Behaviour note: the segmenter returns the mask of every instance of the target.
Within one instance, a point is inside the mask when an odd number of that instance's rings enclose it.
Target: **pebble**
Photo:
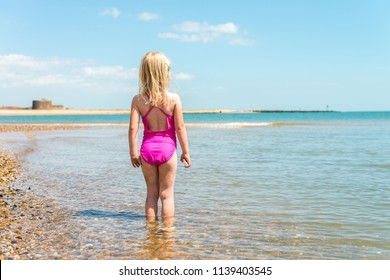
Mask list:
[[[39,125],[13,124],[2,124],[4,125],[0,125],[0,133],[9,132],[26,132],[33,131],[52,130],[71,130],[78,129],[82,128],[82,126],[72,125]]]
[[[49,259],[54,258],[59,259],[66,258],[64,249],[59,252],[53,251],[50,256],[48,249],[62,243],[70,243],[63,240],[65,235],[57,228],[60,222],[65,223],[63,221],[70,218],[51,200],[35,196],[33,192],[21,190],[13,185],[17,181],[18,171],[20,165],[17,156],[0,150],[0,260],[39,259]],[[43,130],[46,126],[0,125],[0,132]],[[53,130],[64,129],[62,126],[50,126]],[[72,127],[67,125],[65,129],[69,129]],[[50,238],[51,243],[47,242]]]

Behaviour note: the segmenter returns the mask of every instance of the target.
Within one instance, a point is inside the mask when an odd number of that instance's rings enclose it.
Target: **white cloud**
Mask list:
[[[177,25],[173,25],[173,29],[179,32],[200,33],[212,32],[221,33],[237,33],[238,29],[238,28],[235,24],[230,22],[223,24],[214,25],[210,25],[207,23],[203,23],[188,21],[186,21],[182,23]]]
[[[101,15],[104,16],[111,16],[115,18],[116,18],[120,16],[121,12],[118,8],[114,7],[110,7],[112,8],[107,8],[101,12]]]
[[[133,68],[134,69],[129,69],[122,66],[101,66],[93,67],[89,66],[83,68],[82,71],[86,76],[91,77],[95,77],[100,78],[104,77],[120,79],[129,79],[137,77],[137,70]]]
[[[230,38],[228,41],[229,44],[234,45],[248,46],[255,45],[256,42],[253,40],[251,40],[245,39],[241,37],[232,37],[234,38]]]
[[[194,78],[194,76],[190,74],[181,72],[179,73],[177,73],[173,75],[174,79],[179,80],[190,80]]]
[[[205,22],[203,23],[190,21],[186,21],[179,24],[172,26],[172,32],[159,33],[158,37],[166,39],[175,39],[180,41],[189,42],[200,42],[207,43],[217,41],[224,41],[230,44],[239,45],[252,45],[256,42],[249,40],[244,39],[240,34],[238,26],[231,22],[220,24],[212,25]]]
[[[161,33],[157,35],[161,38],[170,39],[175,39],[186,42],[198,42],[200,41],[206,43],[214,40],[216,39],[215,37],[217,36],[210,34],[201,34],[203,35],[195,34],[181,34],[170,32],[166,32],[168,33]]]
[[[72,69],[79,66],[81,62],[76,60],[55,58],[37,58],[18,54],[0,55],[0,87],[3,88],[22,87],[26,85],[41,85],[74,83],[77,79],[71,79],[72,75]]]
[[[144,12],[140,14],[139,14],[138,18],[141,20],[146,21],[150,21],[155,20],[159,18],[159,15],[154,13]]]
[[[123,85],[122,90],[130,80],[137,78],[137,70],[134,68],[129,68],[119,65],[104,65],[96,66],[94,62],[89,60],[77,60],[58,58],[37,58],[18,54],[0,55],[0,88],[18,88],[27,90],[31,90],[31,87],[38,87],[44,91],[45,87],[54,85],[66,88],[72,87],[80,90],[84,88],[95,88],[102,91],[110,92],[114,87],[119,88],[118,86]]]
[[[66,59],[54,57],[50,58],[39,58],[18,54],[0,55],[0,69],[6,67],[10,67],[15,70],[18,69],[22,69],[21,71],[28,69],[35,71],[42,71],[55,68],[61,67],[61,68],[73,66],[81,63],[81,62],[73,59]],[[85,60],[83,63],[88,63]]]
[[[68,76],[60,74],[47,74],[49,75],[44,75],[35,77],[28,81],[33,85],[43,86],[48,85],[63,85],[69,83],[73,83],[76,81],[71,81]]]

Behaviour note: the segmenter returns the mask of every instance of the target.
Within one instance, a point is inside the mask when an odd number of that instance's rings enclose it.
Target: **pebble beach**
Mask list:
[[[47,198],[38,197],[30,190],[22,190],[18,188],[18,175],[23,169],[23,162],[19,159],[19,155],[8,151],[3,151],[0,142],[0,203],[1,207],[0,214],[1,219],[0,224],[0,260],[39,259],[43,256],[40,252],[48,250],[45,248],[41,248],[41,243],[43,240],[61,244],[66,242],[66,235],[60,233],[55,229],[60,224],[66,220],[67,214],[51,200]],[[33,131],[78,129],[80,127],[74,126],[54,125],[0,125],[0,133],[16,132],[29,133]],[[57,258],[54,251],[51,258]]]

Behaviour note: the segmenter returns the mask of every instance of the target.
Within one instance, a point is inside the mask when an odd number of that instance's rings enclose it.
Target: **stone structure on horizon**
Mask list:
[[[32,105],[32,109],[35,110],[47,110],[60,109],[64,109],[64,106],[62,105],[53,105],[51,100],[49,99],[42,99],[40,100],[33,100]]]

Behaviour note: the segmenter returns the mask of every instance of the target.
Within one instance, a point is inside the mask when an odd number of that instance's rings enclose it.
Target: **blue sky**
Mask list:
[[[79,109],[127,109],[138,88],[137,72],[142,55],[148,51],[162,51],[172,60],[172,77],[171,90],[180,94],[185,109],[286,109],[319,110],[330,109],[343,111],[390,110],[390,1],[382,0],[329,0],[325,1],[293,0],[236,0],[194,1],[164,0],[106,0],[88,1],[0,0],[0,106],[30,106],[33,99],[50,98],[56,104]]]

